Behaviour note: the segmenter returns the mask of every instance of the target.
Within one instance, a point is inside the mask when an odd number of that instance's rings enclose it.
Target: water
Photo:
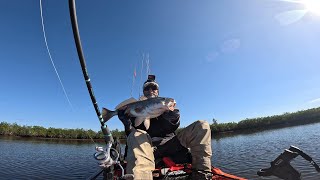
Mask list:
[[[97,163],[93,158],[95,144],[86,141],[46,140],[42,139],[31,139],[12,137],[0,137],[0,179],[85,179],[98,170]],[[213,165],[220,168],[224,171],[250,179],[279,179],[275,177],[257,177],[256,172],[261,168],[265,168],[269,167],[271,161],[273,160],[287,148],[291,145],[295,145],[308,154],[320,165],[320,136],[319,131],[320,127],[320,123],[301,126],[260,132],[249,134],[232,136],[220,138],[214,138],[212,141],[213,151],[214,155],[212,159]],[[291,164],[302,173],[302,179],[311,180],[320,180],[320,175],[309,163],[299,156]]]
[[[320,127],[320,123],[316,124],[313,124],[302,126],[259,132],[251,134],[232,136],[234,137],[227,137],[219,139],[213,139],[212,142],[214,155],[212,161],[214,166],[220,167],[224,171],[232,173],[236,175],[245,177],[249,179],[279,179],[274,177],[262,178],[256,175],[257,171],[262,168],[266,168],[270,167],[270,162],[272,161],[286,149],[287,149],[292,145],[298,147],[309,155],[320,165],[320,135],[319,131]],[[315,168],[300,156],[291,162],[296,169],[302,173],[302,179],[311,180],[320,180],[320,173],[316,172]]]
[[[94,147],[96,145],[77,141],[65,141],[32,139],[0,137],[0,179],[85,179],[98,170],[97,164],[93,159]]]

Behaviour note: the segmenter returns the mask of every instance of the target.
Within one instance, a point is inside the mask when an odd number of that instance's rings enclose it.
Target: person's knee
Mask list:
[[[201,127],[201,129],[206,129],[210,130],[210,126],[208,122],[204,120],[197,120],[196,123],[197,126]]]
[[[139,130],[135,130],[130,133],[127,139],[127,143],[130,148],[135,148],[140,146],[146,143],[150,144],[151,147],[152,142],[151,138],[146,131],[141,130],[137,129]]]
[[[135,130],[131,131],[132,132],[128,135],[127,140],[130,140],[143,137],[147,137],[148,136],[147,132],[139,129]]]

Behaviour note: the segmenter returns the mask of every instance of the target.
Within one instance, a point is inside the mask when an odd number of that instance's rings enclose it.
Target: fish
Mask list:
[[[176,103],[176,102],[173,98],[163,97],[154,97],[156,98],[151,98],[144,100],[139,101],[129,100],[124,101],[121,106],[117,106],[115,111],[110,110],[106,108],[102,108],[102,117],[104,121],[105,122],[106,122],[114,116],[117,115],[119,110],[125,109],[125,114],[129,115],[131,117],[135,117],[134,127],[135,125],[135,127],[139,126],[143,122],[146,129],[148,130],[150,126],[150,119],[160,116],[163,113],[168,110],[173,111],[175,107]]]

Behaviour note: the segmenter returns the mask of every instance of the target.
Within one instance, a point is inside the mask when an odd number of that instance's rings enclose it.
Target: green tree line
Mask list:
[[[51,138],[55,138],[76,139],[103,139],[104,137],[103,133],[100,131],[96,132],[92,130],[76,129],[70,129],[54,128],[52,127],[46,128],[39,126],[30,126],[22,125],[24,126],[19,125],[16,123],[12,123],[12,124],[5,122],[1,122],[0,125],[0,135],[20,136],[25,137],[32,137]],[[125,137],[125,133],[116,129],[112,131],[111,132],[114,137],[123,138]]]
[[[210,126],[213,134],[217,134],[227,132],[232,132],[247,131],[276,128],[308,124],[313,123],[320,122],[320,107],[306,110],[299,111],[292,113],[285,113],[281,115],[277,115],[264,117],[253,118],[242,120],[238,122],[218,123],[217,120],[213,119],[213,122]],[[76,129],[49,128],[45,128],[40,126],[22,126],[15,123],[10,124],[6,122],[0,122],[0,135],[7,135],[29,137],[55,138],[78,139],[103,139],[104,137],[101,131],[96,132],[92,130]],[[126,137],[125,132],[116,129],[111,131],[113,137],[122,139]],[[181,131],[184,128],[179,128],[177,132]]]
[[[218,123],[214,118],[213,120],[213,124],[211,124],[211,129],[212,133],[216,133],[240,131],[257,130],[264,129],[279,128],[284,127],[301,125],[313,123],[320,122],[320,107],[316,108],[314,108],[306,110],[303,110],[292,113],[285,113],[281,115],[276,115],[264,117],[253,118],[242,120],[237,123],[236,122],[222,123]]]

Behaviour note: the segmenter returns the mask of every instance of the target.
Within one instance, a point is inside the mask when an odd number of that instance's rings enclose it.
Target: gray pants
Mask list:
[[[134,180],[153,180],[152,172],[155,168],[154,156],[153,153],[152,142],[150,137],[145,131],[137,129],[137,130],[134,129],[129,135],[127,139],[128,150],[127,155],[127,165],[126,169],[128,174],[134,174]],[[192,157],[192,167],[199,170],[211,171],[211,158],[212,154],[211,143],[211,132],[209,124],[206,121],[200,120],[193,123],[185,128],[176,135],[182,146],[190,148]]]

